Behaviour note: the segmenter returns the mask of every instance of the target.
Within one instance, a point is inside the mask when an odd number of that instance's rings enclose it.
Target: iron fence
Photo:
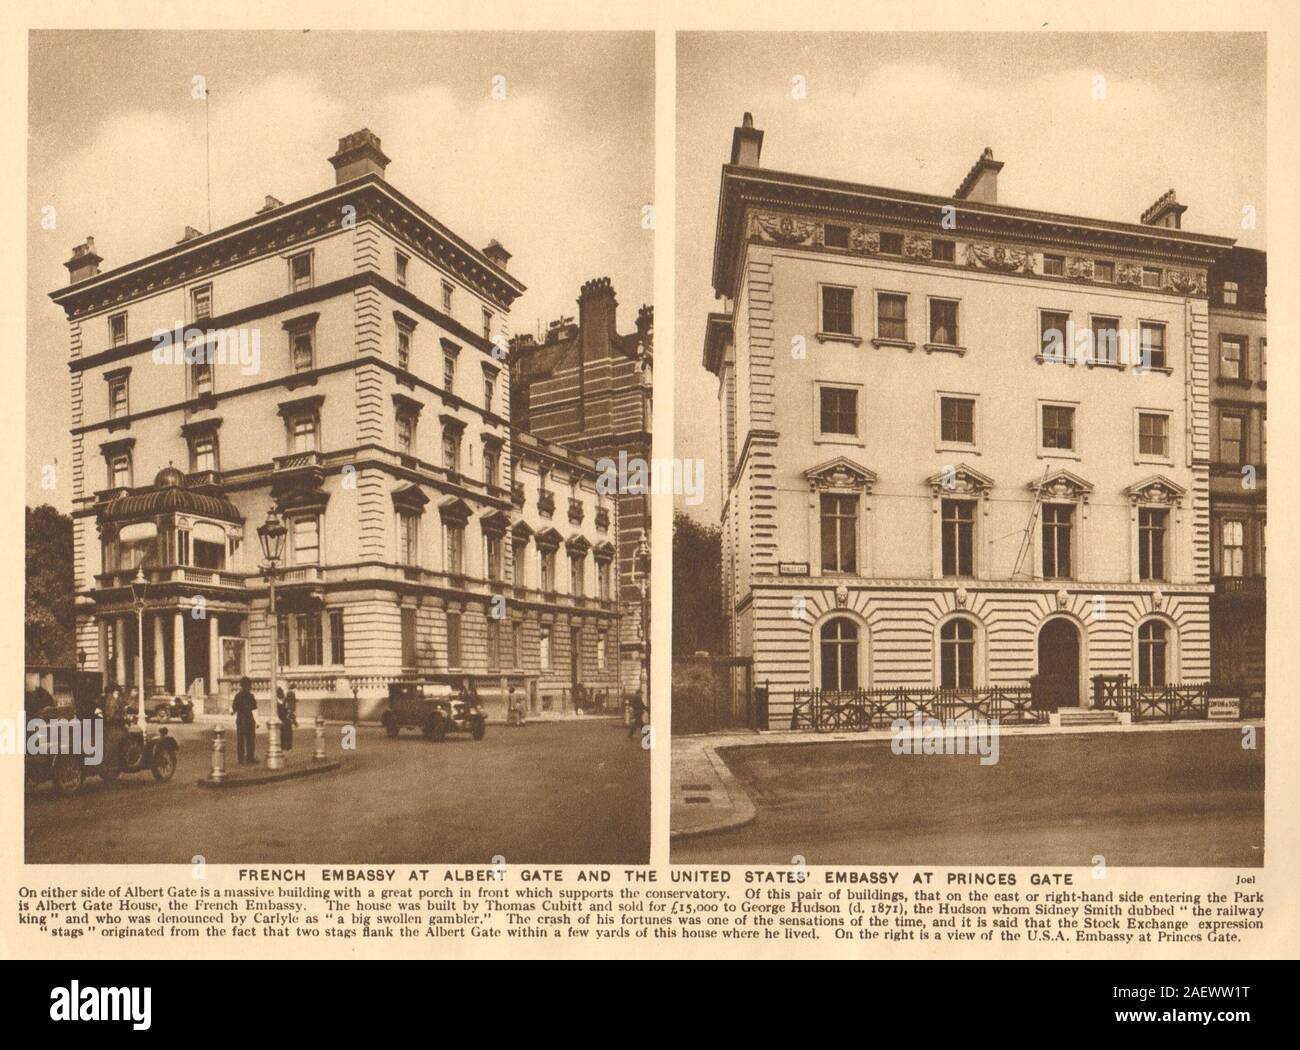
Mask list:
[[[1093,691],[1092,708],[1130,715],[1135,722],[1195,720],[1208,719],[1211,698],[1232,697],[1240,700],[1239,718],[1256,719],[1264,717],[1264,696],[1251,694],[1237,683],[1175,683],[1156,686],[1146,686],[1133,682],[1127,675],[1109,676],[1096,675],[1092,679]]]
[[[799,690],[794,693],[790,728],[819,731],[887,729],[897,720],[911,721],[917,714],[942,721],[997,721],[1003,724],[1048,724],[1049,711],[1034,706],[1031,686],[1025,685],[995,686],[973,689],[938,689],[919,687],[882,687],[849,691]]]

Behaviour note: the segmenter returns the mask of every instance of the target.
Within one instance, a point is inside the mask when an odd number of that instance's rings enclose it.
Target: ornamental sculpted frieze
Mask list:
[[[1172,269],[1165,272],[1165,281],[1166,287],[1179,294],[1186,295],[1206,295],[1206,274],[1202,271],[1188,271]]]
[[[974,267],[979,267],[1003,273],[1019,272],[1034,273],[1033,255],[1024,249],[972,242],[966,246],[966,265]]]
[[[813,245],[821,242],[821,227],[815,223],[786,216],[754,214],[751,225],[751,236],[785,245]]]

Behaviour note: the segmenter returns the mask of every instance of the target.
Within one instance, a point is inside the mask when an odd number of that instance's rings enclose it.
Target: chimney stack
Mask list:
[[[270,212],[283,206],[283,202],[271,195],[266,195],[263,206],[257,210],[255,214],[260,215]]]
[[[586,360],[597,360],[608,357],[616,335],[616,316],[617,302],[610,278],[602,277],[590,280],[583,285],[578,302],[579,312],[580,343],[583,356]]]
[[[754,127],[752,114],[747,112],[743,114],[742,125],[734,128],[730,164],[745,167],[759,167],[764,132]]]
[[[73,248],[71,258],[63,264],[69,270],[70,285],[100,274],[99,264],[104,260],[96,253],[93,237],[88,235],[84,243]]]
[[[482,249],[482,253],[492,262],[504,271],[508,269],[508,264],[511,254],[496,239],[492,239],[486,247]]]
[[[1144,225],[1175,229],[1181,229],[1181,215],[1187,210],[1187,206],[1180,204],[1176,198],[1175,190],[1171,188],[1142,213],[1140,222]]]
[[[329,159],[336,172],[336,184],[342,184],[373,173],[383,177],[390,160],[381,150],[379,137],[366,127],[340,139],[336,154]]]
[[[994,160],[991,147],[985,147],[980,157],[967,174],[953,195],[955,199],[984,203],[997,203],[997,176],[1005,163]]]
[[[186,225],[183,235],[177,243],[180,244],[199,237],[203,236],[202,232],[189,225]]]

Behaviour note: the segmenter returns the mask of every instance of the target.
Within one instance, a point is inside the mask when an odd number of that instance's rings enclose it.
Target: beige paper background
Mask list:
[[[677,237],[712,237],[712,229],[677,231],[674,226],[675,33],[680,30],[810,30],[1207,31],[1268,33],[1268,202],[1270,284],[1271,401],[1285,406],[1296,396],[1300,369],[1289,345],[1298,332],[1294,304],[1300,302],[1295,237],[1300,221],[1293,188],[1300,161],[1293,106],[1300,95],[1300,21],[1294,4],[1243,1],[1223,4],[1097,0],[1071,5],[1015,2],[851,3],[624,2],[445,3],[440,0],[358,4],[326,0],[313,2],[61,3],[8,3],[0,41],[0,104],[7,147],[0,156],[0,201],[9,238],[0,268],[0,322],[9,381],[0,402],[0,467],[11,482],[0,497],[0,578],[10,582],[0,599],[0,682],[10,683],[8,718],[19,713],[22,649],[24,438],[27,411],[17,374],[27,352],[24,317],[26,240],[40,219],[26,210],[27,30],[54,28],[433,30],[446,29],[654,30],[656,34],[656,173],[655,306],[658,324],[654,452],[657,459],[672,456],[674,355],[698,355],[699,346],[674,347],[673,257]],[[513,955],[520,958],[633,954],[638,957],[755,956],[987,957],[990,950],[974,945],[819,942],[606,942],[603,946],[564,940],[375,941],[151,940],[146,942],[54,939],[15,922],[17,887],[55,883],[190,884],[189,866],[26,866],[23,862],[23,772],[20,757],[0,755],[0,957],[193,957],[196,942],[212,957]],[[1192,958],[1294,957],[1300,944],[1300,761],[1300,713],[1288,685],[1300,680],[1300,613],[1292,586],[1300,560],[1289,541],[1296,504],[1297,413],[1274,410],[1272,427],[1268,661],[1270,705],[1266,742],[1266,867],[1248,870],[1265,894],[1265,932],[1241,945],[1152,945],[1139,949],[1087,944],[1050,949],[1025,942],[990,949],[1005,957]],[[654,504],[653,667],[657,747],[653,756],[652,858],[663,885],[668,881],[671,494],[661,494]],[[1237,869],[1113,869],[1106,883],[1094,884],[1087,868],[1075,870],[1079,889],[1230,891]],[[209,866],[207,886],[237,885],[234,866]],[[93,77],[68,69],[68,92],[94,91]],[[1030,869],[996,869],[1017,871],[1023,889]],[[515,866],[505,885],[518,885]]]

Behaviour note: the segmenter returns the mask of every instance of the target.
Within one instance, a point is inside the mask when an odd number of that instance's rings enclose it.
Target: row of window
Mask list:
[[[822,494],[820,498],[821,564],[822,573],[854,575],[859,573],[858,541],[861,509],[858,495]],[[1075,574],[1078,521],[1076,504],[1047,502],[1040,507],[1041,579],[1073,579]],[[944,577],[962,578],[976,576],[975,547],[976,501],[969,499],[942,499],[940,509],[941,572]],[[1163,581],[1168,578],[1170,511],[1162,508],[1138,508],[1138,574],[1141,581]]]
[[[1042,308],[1039,312],[1040,337],[1039,356],[1048,361],[1071,362],[1082,356],[1087,362],[1119,368],[1129,363],[1153,370],[1167,370],[1166,324],[1155,321],[1139,321],[1136,334],[1122,327],[1118,316],[1089,314],[1086,328],[1076,332],[1070,312]],[[820,337],[857,339],[859,335],[855,313],[857,289],[851,286],[821,285]],[[909,317],[909,293],[879,290],[875,293],[875,343],[913,347]],[[927,296],[927,349],[961,351],[960,299]]]
[[[818,438],[860,441],[863,435],[859,409],[859,390],[858,386],[818,381]],[[977,425],[977,394],[936,394],[938,402],[938,442],[940,446],[976,451],[979,445]],[[1080,446],[1076,425],[1077,403],[1040,401],[1038,418],[1039,452],[1047,456],[1068,454],[1069,458],[1078,458]],[[1171,411],[1138,408],[1135,412],[1135,460],[1140,461],[1171,463]]]
[[[292,293],[310,290],[315,284],[314,251],[308,250],[287,257],[288,291]],[[188,323],[195,324],[212,318],[215,314],[212,282],[190,287],[188,301]],[[128,311],[119,311],[108,316],[110,346],[115,348],[129,342]],[[394,251],[394,281],[401,287],[408,287],[410,257],[399,250]],[[452,282],[442,279],[440,289],[442,313],[451,314],[455,287]],[[485,341],[491,341],[495,313],[487,307],[481,307],[482,335]]]
[[[819,630],[817,643],[820,647],[820,685],[824,691],[856,690],[863,687],[861,631],[857,622],[847,617],[835,617],[826,621]],[[944,622],[937,633],[939,687],[946,689],[971,689],[975,687],[976,625],[971,619],[957,617]],[[1137,631],[1138,683],[1146,687],[1162,687],[1169,683],[1170,628],[1162,620],[1150,619],[1140,624]]]

